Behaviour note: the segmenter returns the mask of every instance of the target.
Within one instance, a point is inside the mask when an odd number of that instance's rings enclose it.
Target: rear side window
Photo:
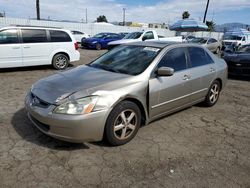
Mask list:
[[[0,44],[10,44],[19,43],[18,34],[16,29],[7,29],[9,30],[4,30],[0,32]]]
[[[188,51],[190,59],[191,65],[192,67],[196,67],[205,65],[213,63],[213,61],[207,52],[205,52],[205,50],[201,48],[197,47],[191,47],[187,49],[189,50]]]
[[[185,51],[185,48],[176,48],[167,52],[161,60],[159,64],[158,63],[158,68],[163,67],[169,67],[173,68],[175,72],[178,71],[185,70],[187,67]]]
[[[46,32],[46,30],[32,29],[22,29],[21,32],[22,30],[22,35],[23,43],[37,43],[48,42]]]
[[[51,42],[70,42],[72,41],[70,37],[66,32],[57,30],[50,30],[50,34]]]

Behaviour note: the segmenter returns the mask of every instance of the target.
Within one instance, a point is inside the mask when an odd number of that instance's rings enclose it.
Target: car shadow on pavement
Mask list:
[[[48,136],[43,133],[34,126],[28,118],[27,115],[26,111],[23,107],[22,109],[18,111],[14,114],[12,118],[11,123],[16,132],[25,140],[34,144],[44,147],[56,150],[68,150],[66,151],[85,149],[89,149],[89,147],[83,143],[73,143],[61,141],[54,138]]]
[[[0,69],[0,73],[9,72],[17,72],[24,71],[22,72],[29,71],[34,71],[39,70],[37,71],[44,70],[52,70],[57,71],[51,66],[53,65],[42,65],[38,66],[33,66],[25,67],[9,68],[2,68]],[[70,68],[74,67],[74,65],[73,64],[69,64],[67,69]]]

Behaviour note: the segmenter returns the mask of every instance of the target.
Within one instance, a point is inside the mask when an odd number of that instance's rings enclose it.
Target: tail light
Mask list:
[[[75,50],[78,50],[79,48],[78,43],[76,41],[74,44]]]

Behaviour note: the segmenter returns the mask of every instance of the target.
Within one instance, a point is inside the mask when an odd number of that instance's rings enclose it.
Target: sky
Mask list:
[[[78,21],[85,20],[85,10],[88,9],[88,22],[94,22],[99,15],[105,15],[109,22],[118,21],[123,21],[123,8],[126,8],[126,21],[130,21],[142,23],[172,23],[180,19],[183,11],[188,11],[192,15],[189,17],[200,20],[203,20],[203,18],[207,0],[128,0],[124,1],[120,0],[40,0],[41,17],[59,20],[67,20]],[[210,3],[207,16],[207,20],[212,20],[217,24],[236,22],[246,23],[250,25],[250,0],[210,0]],[[7,17],[24,18],[36,18],[35,0],[0,0],[0,12],[5,12]]]

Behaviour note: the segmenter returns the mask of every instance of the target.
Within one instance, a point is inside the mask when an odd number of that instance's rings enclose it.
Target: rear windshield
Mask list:
[[[133,75],[137,75],[143,72],[151,63],[158,54],[160,52],[160,48],[151,47],[139,46],[131,46],[127,45],[129,46],[121,46],[117,47],[110,51],[105,54],[90,64],[89,65],[89,66],[109,71],[113,72],[126,74]]]

